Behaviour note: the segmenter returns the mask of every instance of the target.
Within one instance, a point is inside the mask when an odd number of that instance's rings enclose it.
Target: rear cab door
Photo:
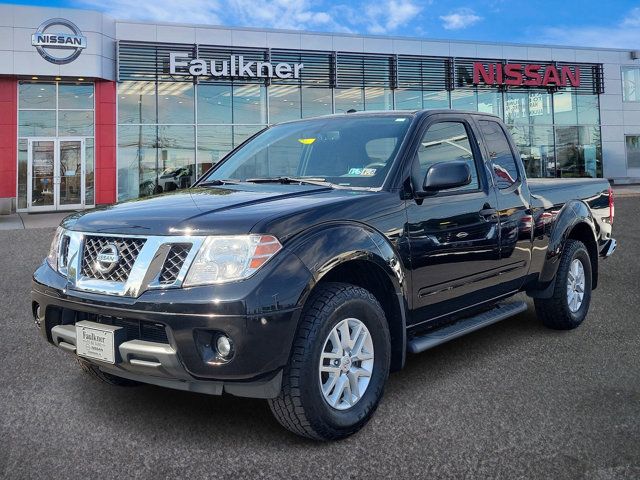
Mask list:
[[[502,122],[490,116],[474,115],[474,121],[482,138],[481,145],[485,162],[488,168],[497,198],[497,212],[499,219],[500,254],[498,262],[500,274],[496,292],[504,294],[520,289],[528,273],[531,262],[533,226],[533,220],[530,208],[530,194],[526,182],[525,174],[518,150]]]

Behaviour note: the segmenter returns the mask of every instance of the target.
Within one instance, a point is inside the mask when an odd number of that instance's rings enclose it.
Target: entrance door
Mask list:
[[[28,211],[47,211],[80,209],[84,207],[85,189],[84,173],[85,168],[84,155],[84,139],[71,139],[40,138],[29,140],[28,151]]]

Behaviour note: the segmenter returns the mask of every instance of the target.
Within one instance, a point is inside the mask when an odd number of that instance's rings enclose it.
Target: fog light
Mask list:
[[[226,359],[229,358],[232,352],[232,344],[230,338],[224,335],[220,335],[216,341],[216,348],[218,353],[221,357]]]

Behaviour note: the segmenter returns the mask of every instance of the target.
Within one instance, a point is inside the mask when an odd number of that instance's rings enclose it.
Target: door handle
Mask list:
[[[487,218],[485,219],[491,218],[497,214],[497,210],[494,208],[484,208],[478,212],[481,217]]]

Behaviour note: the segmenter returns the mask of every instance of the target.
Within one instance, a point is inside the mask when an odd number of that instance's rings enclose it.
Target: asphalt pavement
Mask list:
[[[391,376],[383,401],[373,419],[361,432],[343,441],[323,444],[299,438],[279,427],[264,401],[231,397],[214,397],[147,386],[131,388],[108,387],[81,373],[71,356],[47,344],[37,333],[30,315],[29,283],[31,274],[46,253],[54,229],[0,231],[0,477],[20,479],[35,478],[261,478],[487,478],[594,479],[640,478],[640,258],[640,197],[618,198],[614,233],[620,244],[614,256],[601,265],[600,287],[594,292],[590,314],[580,328],[569,333],[547,330],[537,321],[533,310],[408,359],[406,369]]]

